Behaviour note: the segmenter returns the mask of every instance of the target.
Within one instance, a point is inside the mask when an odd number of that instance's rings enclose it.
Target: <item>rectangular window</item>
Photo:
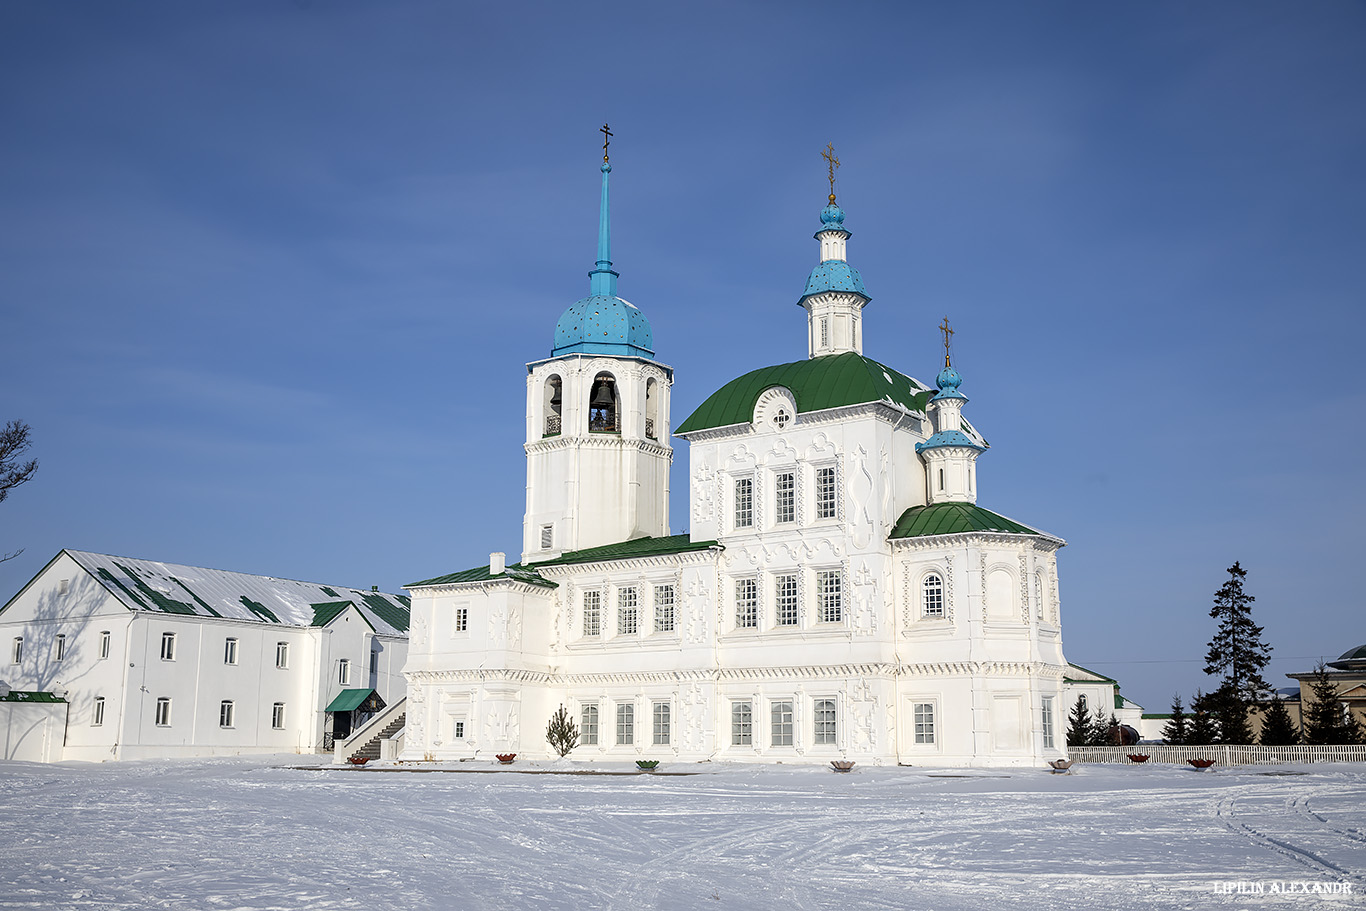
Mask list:
[[[379,660],[379,651],[376,649],[372,649],[370,655],[369,674],[373,676],[378,674]]]
[[[601,591],[585,591],[583,595],[583,636],[588,637],[596,637],[601,635]]]
[[[732,702],[731,720],[732,724],[731,740],[732,746],[752,746],[753,728],[752,703],[745,701]]]
[[[581,722],[580,726],[581,742],[585,745],[597,745],[599,741],[599,708],[597,703],[587,703],[582,705],[581,712]]]
[[[758,628],[758,584],[757,579],[739,579],[735,581],[736,617],[736,628]]]
[[[775,496],[775,523],[790,523],[795,521],[795,472],[783,472],[776,475]]]
[[[821,467],[816,470],[816,519],[829,519],[836,518],[837,513],[836,502],[836,469],[832,467]]]
[[[840,570],[824,570],[818,572],[816,578],[818,610],[821,622],[837,623],[842,621],[842,574]]]
[[[454,630],[457,633],[468,632],[469,609],[466,607],[459,607],[455,609]]]
[[[832,699],[820,699],[815,701],[813,706],[814,730],[814,743],[818,745],[832,745],[836,743],[836,702]]]
[[[337,679],[340,686],[347,686],[350,684],[350,673],[351,663],[349,659],[344,658],[338,660],[338,674]]]
[[[288,666],[289,646],[287,642],[282,641],[277,643],[275,662],[275,666],[279,669],[286,669]]]
[[[735,528],[747,528],[754,526],[753,503],[753,478],[743,478],[735,480]]]
[[[935,744],[935,720],[934,705],[930,703],[914,703],[913,708],[913,715],[914,737],[916,744]]]
[[[656,632],[675,632],[675,590],[672,584],[654,586],[654,626]]]
[[[108,659],[111,651],[111,631],[101,631],[98,654],[99,659]]]
[[[1053,712],[1053,697],[1043,697],[1042,702],[1042,724],[1043,746],[1050,749],[1055,747]]]
[[[220,704],[220,728],[232,728],[234,720],[234,703],[230,700],[223,700]]]
[[[174,660],[175,656],[175,650],[176,634],[173,632],[163,632],[161,639],[160,654],[161,660],[168,661]]]
[[[789,700],[771,702],[771,746],[793,746],[793,702]]]
[[[671,707],[668,702],[655,702],[653,706],[653,722],[652,741],[653,745],[668,745],[670,741]]]
[[[285,725],[285,703],[281,702],[275,702],[272,707],[272,728],[278,730],[284,729]]]
[[[13,641],[12,650],[12,664],[19,664],[22,662],[23,650],[23,637],[15,637]]]
[[[101,726],[104,720],[105,706],[105,697],[97,696],[94,700],[92,719],[92,726]]]
[[[827,317],[822,317],[819,324],[820,330],[820,346],[823,348],[829,346],[829,323]]]
[[[618,590],[617,621],[617,635],[633,635],[639,632],[638,598],[637,588],[632,587],[626,587]]]
[[[540,545],[541,549],[551,549],[553,544],[553,525],[543,525],[540,530]]]
[[[464,732],[465,722],[462,720],[453,721],[452,731],[453,739],[464,739]]]
[[[155,717],[155,724],[158,726],[169,726],[171,723],[171,699],[167,697],[159,697],[156,702]]]
[[[775,626],[796,626],[799,620],[798,580],[796,575],[780,575],[775,578]]]
[[[617,704],[616,713],[616,745],[631,745],[634,741],[634,705],[629,703]]]
[[[60,661],[64,659],[66,648],[66,634],[56,634],[54,641],[54,661]]]
[[[224,661],[226,665],[236,665],[238,662],[238,639],[230,637],[225,640]]]

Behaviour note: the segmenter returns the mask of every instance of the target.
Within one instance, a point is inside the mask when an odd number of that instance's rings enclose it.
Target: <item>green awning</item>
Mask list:
[[[325,712],[351,711],[359,707],[369,696],[376,691],[372,688],[364,689],[344,689],[336,696],[326,708]]]

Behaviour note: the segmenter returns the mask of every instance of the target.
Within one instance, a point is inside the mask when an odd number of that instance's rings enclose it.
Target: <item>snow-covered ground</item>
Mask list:
[[[458,772],[296,768],[322,760],[295,756],[96,765],[0,763],[0,908],[351,909],[954,909],[1341,908],[1366,903],[1366,768],[1359,764],[1246,767],[1199,773],[1176,767],[1083,766],[1066,776],[1036,771],[961,771],[860,767],[845,776],[821,767],[686,765],[660,767],[683,775],[519,774],[554,765],[462,763]],[[1314,894],[1316,888],[1351,888],[1350,896]]]

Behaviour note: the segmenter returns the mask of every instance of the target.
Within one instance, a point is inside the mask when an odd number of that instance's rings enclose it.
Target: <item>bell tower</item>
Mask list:
[[[618,273],[612,269],[609,194],[611,130],[604,124],[603,162],[597,259],[590,276],[590,294],[564,311],[557,324],[550,358],[527,364],[527,478],[522,561],[533,562],[552,558],[569,551],[668,533],[669,471],[673,457],[669,408],[673,369],[655,360],[650,323],[640,310],[617,295]]]

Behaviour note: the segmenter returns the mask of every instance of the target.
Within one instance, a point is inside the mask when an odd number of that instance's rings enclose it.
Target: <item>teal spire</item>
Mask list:
[[[611,241],[610,222],[609,177],[612,169],[605,153],[601,168],[602,176],[602,184],[598,246],[596,267],[590,274],[590,295],[597,296],[615,297],[617,292],[617,281],[619,274],[611,269]]]

